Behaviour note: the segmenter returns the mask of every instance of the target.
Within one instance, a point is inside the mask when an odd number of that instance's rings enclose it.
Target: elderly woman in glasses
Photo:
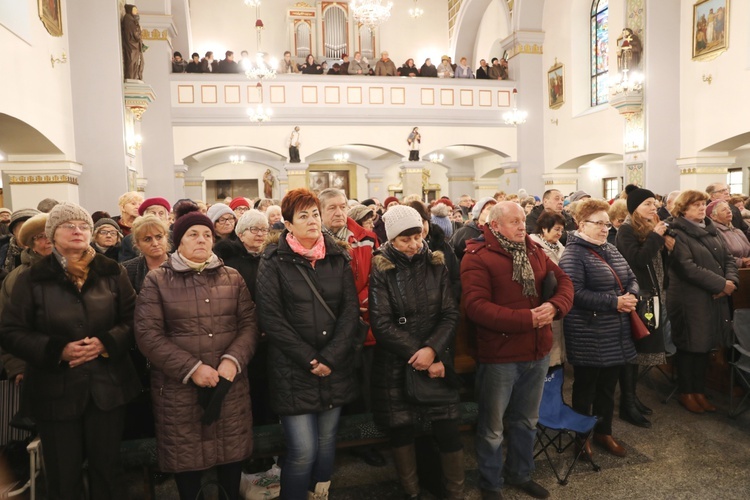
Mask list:
[[[84,457],[88,459],[91,498],[125,499],[126,491],[120,459],[120,444],[125,417],[125,405],[140,393],[140,384],[129,354],[133,341],[133,316],[135,293],[124,270],[118,263],[99,254],[90,246],[93,222],[89,213],[76,204],[64,202],[52,208],[45,226],[45,234],[54,247],[53,252],[19,276],[8,304],[3,311],[0,341],[4,350],[26,361],[24,409],[36,422],[43,448],[49,498],[60,499],[80,498],[83,492],[82,466]]]
[[[567,243],[559,265],[572,278],[575,294],[573,308],[563,321],[567,361],[574,367],[572,406],[578,412],[600,417],[595,429],[594,440],[612,454],[619,457],[626,456],[626,450],[612,437],[612,425],[615,389],[622,367],[637,357],[631,334],[629,314],[637,305],[638,284],[635,275],[622,255],[607,239],[611,225],[608,213],[610,206],[602,200],[587,199],[579,203],[576,212],[578,231],[568,235]],[[586,456],[591,458],[591,449],[587,442]]]
[[[235,228],[237,217],[234,211],[227,205],[223,203],[218,203],[211,206],[208,210],[206,214],[214,225],[214,231],[217,242],[226,239],[233,241],[237,241],[237,236],[235,232]]]
[[[113,260],[118,261],[122,237],[118,224],[114,220],[107,218],[101,218],[94,224],[93,236],[91,245],[96,251]]]

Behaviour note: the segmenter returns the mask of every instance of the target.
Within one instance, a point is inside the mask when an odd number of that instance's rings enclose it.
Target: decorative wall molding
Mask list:
[[[142,39],[147,40],[160,40],[167,41],[169,40],[168,31],[167,29],[160,30],[158,29],[149,30],[145,28],[142,32]]]
[[[9,175],[9,184],[67,184],[78,185],[78,177],[74,175],[64,174],[59,174],[55,175]]]

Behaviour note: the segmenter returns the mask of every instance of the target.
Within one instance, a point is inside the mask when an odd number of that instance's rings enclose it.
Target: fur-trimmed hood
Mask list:
[[[389,244],[385,244],[381,250],[377,252],[373,258],[373,266],[377,269],[383,272],[389,271],[396,268],[396,264],[394,261],[398,258],[400,253]],[[442,251],[437,251],[433,252],[426,248],[425,254],[431,264],[435,266],[442,266],[446,264],[445,256]]]

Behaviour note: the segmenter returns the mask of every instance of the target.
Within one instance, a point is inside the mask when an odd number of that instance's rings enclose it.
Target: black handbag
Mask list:
[[[458,403],[460,399],[459,391],[460,381],[451,366],[444,362],[445,376],[441,378],[431,378],[427,370],[422,371],[416,370],[408,365],[405,372],[405,391],[406,399],[413,403],[434,406]],[[390,275],[398,311],[397,323],[404,326],[408,321],[405,314],[405,310],[395,277],[395,272]]]
[[[355,362],[355,366],[360,366],[362,349],[368,332],[370,327],[359,315],[358,317],[357,335],[354,340]],[[337,319],[335,315],[318,291],[310,279],[306,271],[300,266],[296,266],[310,288],[314,295],[331,317],[336,321]]]
[[[660,317],[660,297],[656,287],[656,282],[655,275],[652,271],[650,266],[646,265],[652,284],[652,292],[643,291],[639,292],[638,303],[636,307],[636,311],[638,315],[650,332],[656,331],[659,327],[662,320]]]

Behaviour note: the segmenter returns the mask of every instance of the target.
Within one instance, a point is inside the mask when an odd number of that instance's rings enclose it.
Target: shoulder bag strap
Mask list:
[[[596,257],[604,263],[610,270],[613,274],[622,292],[626,292],[617,274],[613,268],[607,263],[605,259],[592,249],[587,249]]]
[[[294,265],[298,270],[305,280],[318,301],[322,304],[324,308],[331,317],[335,320],[337,319],[335,315],[318,291],[307,274],[307,273],[300,265]]]
[[[398,319],[398,324],[403,325],[407,323],[407,320],[405,314],[405,310],[401,295],[398,286],[396,276],[396,271],[387,273],[393,287],[393,291],[397,305],[399,318]]]

